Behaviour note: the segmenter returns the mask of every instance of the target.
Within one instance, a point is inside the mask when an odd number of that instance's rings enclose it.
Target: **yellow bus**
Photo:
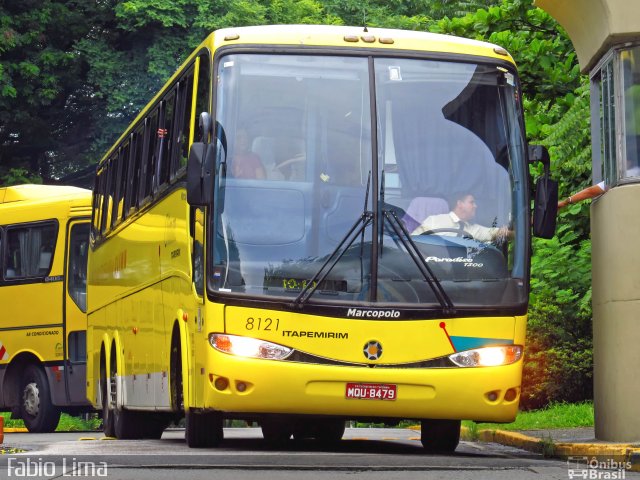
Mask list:
[[[0,304],[2,308],[2,320],[0,324],[0,411],[11,411],[13,418],[22,418],[29,432],[52,432],[57,426],[61,412],[78,413],[93,410],[86,397],[86,272],[91,210],[91,191],[74,187],[34,185],[20,185],[0,189]]]
[[[518,409],[527,308],[531,222],[528,161],[538,159],[546,161],[537,196],[534,230],[548,236],[554,227],[554,183],[548,177],[548,154],[526,145],[518,77],[511,55],[496,45],[428,33],[353,27],[287,25],[223,29],[212,33],[191,55],[100,161],[95,182],[88,280],[87,396],[102,411],[106,432],[119,438],[158,437],[171,419],[186,415],[186,441],[191,448],[217,445],[223,438],[223,419],[258,421],[267,441],[278,443],[306,437],[329,443],[341,439],[348,418],[396,424],[402,418],[422,421],[422,443],[427,450],[454,451],[459,441],[460,419],[512,422]]]

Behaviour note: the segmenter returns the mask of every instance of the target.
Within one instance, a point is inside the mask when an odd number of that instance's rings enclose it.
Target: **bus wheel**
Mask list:
[[[281,447],[285,446],[291,437],[294,429],[287,420],[279,419],[272,419],[268,418],[260,422],[260,424],[264,440],[272,447]]]
[[[103,432],[106,437],[115,437],[115,431],[112,412],[109,406],[109,393],[107,389],[107,384],[106,373],[103,364],[101,367],[100,385],[101,393],[102,414]]]
[[[21,385],[21,399],[20,412],[25,425],[29,432],[36,433],[46,433],[53,432],[58,424],[60,416],[60,411],[52,404],[49,386],[45,373],[39,366],[33,365],[29,365],[25,371]]]
[[[143,429],[143,434],[144,438],[153,439],[160,439],[164,431],[169,425],[171,421],[170,417],[164,414],[159,414],[153,413],[149,414],[145,413],[139,413],[143,417],[141,421]]]
[[[334,445],[340,441],[345,431],[345,422],[341,420],[322,419],[324,420],[301,420],[295,426],[293,432],[294,439],[298,441],[311,438],[323,446],[329,446]]]
[[[192,410],[188,410],[185,415],[186,421],[185,437],[187,445],[191,448],[197,448],[216,447],[223,439],[223,421],[222,414],[218,412],[195,412]]]
[[[424,419],[421,423],[421,442],[424,448],[428,452],[435,452],[450,453],[454,452],[459,443],[461,422],[460,420]]]
[[[174,332],[172,340],[170,358],[170,387],[172,408],[178,416],[184,409],[183,383],[182,374],[182,359],[179,333]]]
[[[314,436],[316,441],[322,445],[327,446],[331,446],[337,444],[343,437],[345,430],[345,420],[326,420],[324,421],[319,421],[315,428]]]

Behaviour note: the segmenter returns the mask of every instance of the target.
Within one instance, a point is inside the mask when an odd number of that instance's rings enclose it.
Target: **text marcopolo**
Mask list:
[[[400,318],[400,311],[396,310],[375,310],[365,309],[349,308],[346,316],[360,318]]]

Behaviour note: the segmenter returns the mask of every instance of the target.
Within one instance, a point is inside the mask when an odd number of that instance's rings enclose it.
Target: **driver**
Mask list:
[[[237,178],[248,179],[266,179],[266,173],[259,156],[250,151],[250,139],[248,133],[245,129],[241,128],[237,131],[235,146],[235,153],[231,161],[231,167],[232,175]]]
[[[471,235],[475,240],[485,242],[495,241],[500,243],[510,235],[508,227],[496,228],[485,227],[472,222],[477,210],[477,204],[473,195],[465,192],[454,195],[452,198],[453,209],[448,213],[428,216],[410,235],[419,235],[425,232],[432,232],[440,235],[457,236]],[[447,230],[440,232],[437,230]]]

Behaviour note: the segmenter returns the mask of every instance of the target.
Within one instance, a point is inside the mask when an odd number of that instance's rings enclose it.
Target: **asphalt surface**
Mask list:
[[[0,456],[0,478],[17,477],[26,470],[17,470],[29,458],[34,464],[49,462],[54,474],[26,475],[30,478],[63,478],[62,471],[74,471],[74,478],[87,478],[99,476],[101,462],[109,466],[108,479],[159,480],[175,478],[178,470],[180,479],[203,478],[219,480],[244,478],[262,480],[295,478],[301,480],[344,478],[349,480],[368,479],[458,478],[491,479],[513,478],[536,479],[557,478],[640,478],[639,445],[613,444],[594,440],[593,429],[581,429],[515,432],[479,432],[481,438],[463,440],[453,455],[425,455],[419,440],[419,432],[402,429],[347,429],[343,442],[330,449],[323,449],[311,442],[292,442],[284,448],[276,449],[266,447],[259,429],[225,429],[225,440],[219,449],[188,449],[184,442],[184,430],[167,430],[161,440],[122,441],[106,439],[100,432],[74,432],[36,435],[24,433],[6,433],[2,448],[9,453]],[[25,453],[13,454],[11,447],[23,449]],[[92,463],[91,471],[82,461]]]

